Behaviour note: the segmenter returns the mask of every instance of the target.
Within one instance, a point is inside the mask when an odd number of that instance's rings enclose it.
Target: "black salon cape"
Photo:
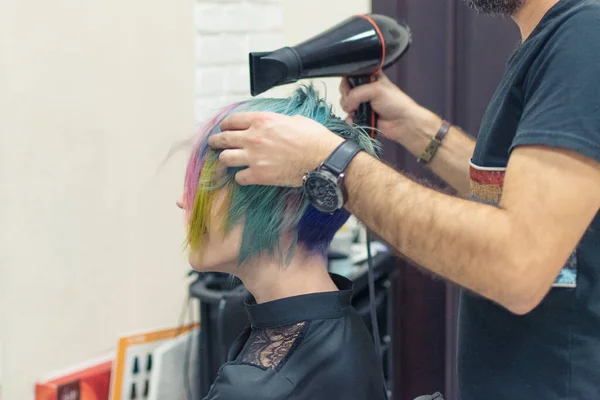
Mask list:
[[[204,400],[280,400],[284,399],[305,400],[378,400],[385,399],[382,368],[378,361],[370,334],[357,312],[351,306],[352,282],[345,278],[332,274],[333,279],[340,291],[302,295],[260,304],[250,297],[246,306],[251,323],[233,344],[229,352],[228,361],[222,366],[210,391]]]

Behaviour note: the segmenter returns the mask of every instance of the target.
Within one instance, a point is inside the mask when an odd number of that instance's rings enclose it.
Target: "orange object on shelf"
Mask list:
[[[35,390],[35,400],[108,400],[109,396],[110,384],[113,363],[112,359],[108,361],[98,362],[75,368],[51,379],[41,382],[36,383]]]

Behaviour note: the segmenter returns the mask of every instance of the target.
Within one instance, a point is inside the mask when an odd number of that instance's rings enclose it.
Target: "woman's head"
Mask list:
[[[324,256],[334,235],[350,216],[344,208],[332,214],[321,213],[310,205],[300,188],[265,186],[240,186],[234,179],[235,175],[241,168],[220,168],[218,161],[219,152],[208,147],[208,137],[219,132],[221,121],[233,112],[250,111],[265,111],[279,113],[291,116],[300,115],[314,120],[340,136],[356,142],[370,154],[375,155],[377,144],[361,129],[349,126],[344,121],[332,114],[331,107],[321,98],[313,86],[300,88],[289,98],[256,98],[226,107],[202,128],[189,160],[186,173],[183,204],[186,211],[188,230],[187,240],[190,250],[190,262],[195,269],[233,272],[233,268],[253,260],[259,256],[276,257],[283,263],[292,256],[298,245],[303,251]]]

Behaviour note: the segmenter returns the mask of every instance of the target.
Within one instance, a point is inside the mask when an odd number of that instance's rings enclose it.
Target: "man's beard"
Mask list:
[[[473,9],[479,12],[491,15],[511,16],[524,4],[526,0],[465,0],[466,3]]]

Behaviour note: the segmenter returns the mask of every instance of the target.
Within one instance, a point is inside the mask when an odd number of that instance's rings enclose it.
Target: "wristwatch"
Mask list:
[[[346,140],[339,145],[321,165],[314,170],[306,173],[303,179],[303,190],[309,201],[317,210],[327,213],[332,213],[342,208],[347,199],[347,194],[343,182],[345,170],[351,161],[357,153],[363,150],[358,144],[350,140]]]

